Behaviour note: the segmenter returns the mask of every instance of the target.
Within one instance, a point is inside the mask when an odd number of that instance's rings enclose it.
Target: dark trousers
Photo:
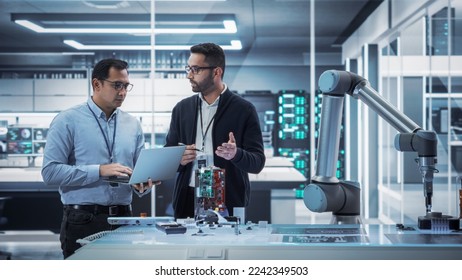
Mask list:
[[[111,226],[107,220],[110,214],[104,213],[96,213],[84,210],[64,207],[60,235],[60,240],[64,258],[68,257],[81,247],[77,240],[102,231],[115,230],[118,226]],[[123,213],[117,213],[117,216],[130,216],[132,215],[131,211]]]
[[[174,212],[175,219],[176,218],[194,218],[195,214],[194,215],[195,201],[195,194],[194,192],[195,188],[193,187],[188,187],[190,186],[182,188],[180,196],[179,202],[181,201],[184,203],[178,203]]]

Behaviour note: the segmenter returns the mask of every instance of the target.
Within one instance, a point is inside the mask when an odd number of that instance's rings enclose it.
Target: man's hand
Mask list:
[[[197,155],[196,150],[197,150],[195,144],[191,144],[193,145],[186,145],[186,148],[184,153],[180,162],[181,165],[186,165],[191,162],[195,160]]]
[[[230,160],[234,158],[236,154],[237,150],[235,138],[232,132],[230,132],[229,135],[229,141],[226,143],[224,143],[220,146],[218,146],[216,152],[215,150],[216,155],[221,157],[227,160]]]
[[[112,163],[110,164],[100,165],[99,170],[100,177],[104,177],[117,176],[121,177],[124,176],[129,176],[133,173],[132,169],[126,166],[122,165],[118,163]]]
[[[139,193],[143,193],[146,191],[150,190],[153,186],[162,184],[161,183],[161,181],[156,181],[154,182],[149,178],[147,182],[143,183],[137,184],[132,185],[132,187],[136,189]]]

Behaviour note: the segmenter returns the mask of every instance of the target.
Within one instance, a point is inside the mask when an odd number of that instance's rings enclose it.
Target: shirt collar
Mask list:
[[[222,92],[221,92],[219,97],[211,104],[208,104],[204,98],[202,94],[203,93],[199,93],[199,96],[205,106],[210,106],[208,107],[217,106],[221,96],[227,89],[227,86],[224,82],[223,85],[224,83],[224,88]]]
[[[101,109],[93,100],[91,96],[90,96],[87,101],[87,102],[91,109],[96,115],[97,116],[101,117],[104,119],[106,119],[106,115],[105,114]],[[119,111],[119,107],[118,109],[117,107],[111,115],[109,119],[113,118],[118,112]]]

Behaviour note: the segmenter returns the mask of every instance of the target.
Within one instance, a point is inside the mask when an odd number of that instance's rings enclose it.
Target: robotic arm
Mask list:
[[[358,182],[340,181],[335,177],[338,155],[340,132],[344,95],[348,94],[355,98],[361,100],[396,129],[400,132],[395,138],[395,148],[399,151],[406,152],[410,151],[417,152],[417,161],[423,178],[426,212],[431,214],[433,187],[433,174],[438,171],[435,167],[437,160],[437,140],[435,132],[423,130],[409,118],[380,96],[375,90],[371,88],[367,80],[353,73],[345,71],[329,70],[320,75],[319,87],[323,94],[322,109],[315,174],[312,178],[310,184],[305,187],[304,200],[306,207],[314,212],[333,212],[333,223],[360,223],[360,194]]]

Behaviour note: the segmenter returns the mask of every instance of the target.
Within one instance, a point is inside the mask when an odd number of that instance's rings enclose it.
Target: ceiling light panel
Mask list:
[[[68,45],[78,50],[151,50],[152,48],[150,45],[85,45],[77,41],[73,40],[64,40],[63,42]],[[154,48],[156,50],[189,50],[192,45],[156,45]],[[219,45],[225,50],[242,50],[242,44],[240,40],[231,40],[229,45],[223,44]]]
[[[149,14],[87,14],[83,15],[75,14],[12,14],[12,20],[17,24],[39,33],[85,34],[147,34],[151,34]],[[166,14],[156,15],[156,27],[153,32],[156,34],[233,34],[237,33],[237,25],[233,15],[208,15],[186,14],[167,15]]]

